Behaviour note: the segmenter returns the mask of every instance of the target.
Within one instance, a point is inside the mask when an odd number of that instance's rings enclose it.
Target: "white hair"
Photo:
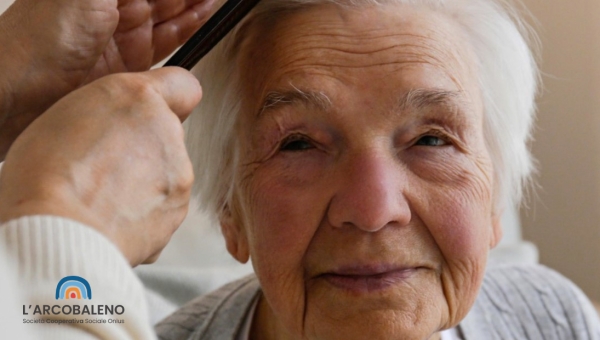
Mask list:
[[[196,176],[194,192],[198,195],[200,206],[215,218],[222,210],[224,205],[230,202],[235,182],[235,170],[238,164],[238,141],[235,128],[241,108],[241,92],[236,57],[240,27],[260,17],[271,16],[282,10],[291,11],[313,5],[332,4],[348,7],[378,6],[388,4],[404,4],[426,7],[445,14],[454,20],[464,32],[476,55],[480,88],[484,104],[484,136],[493,164],[495,176],[495,195],[496,209],[500,210],[521,204],[523,190],[529,181],[534,170],[534,163],[529,151],[529,144],[535,113],[535,98],[537,93],[539,77],[535,58],[529,45],[535,37],[519,17],[514,6],[505,1],[497,0],[262,0],[244,21],[240,24],[202,60],[194,71],[203,86],[203,100],[186,124],[188,149],[193,163]]]

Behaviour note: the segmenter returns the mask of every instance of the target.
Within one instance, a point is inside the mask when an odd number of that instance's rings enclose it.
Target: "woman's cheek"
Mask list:
[[[490,233],[491,220],[488,213],[488,203],[481,200],[472,200],[476,196],[469,193],[465,187],[455,188],[448,186],[431,190],[427,200],[433,205],[426,211],[435,211],[434,214],[419,213],[428,228],[437,244],[444,259],[441,275],[442,288],[450,311],[450,323],[455,324],[465,316],[475,298],[483,277],[486,263]]]
[[[255,164],[249,172],[241,175],[245,182],[242,186],[245,206],[250,208],[247,215],[253,218],[249,226],[256,244],[269,241],[271,249],[292,249],[295,244],[294,239],[317,227],[322,217],[319,205],[326,207],[327,203],[322,201],[328,199],[322,195],[325,191],[323,182],[331,165],[331,157],[326,153],[316,148],[302,151],[279,151],[269,159]]]
[[[319,155],[286,155],[273,159],[257,168],[249,180],[247,202],[251,209],[252,219],[249,223],[249,245],[253,265],[271,307],[289,325],[293,324],[301,330],[301,319],[296,320],[296,316],[303,316],[305,296],[303,259],[311,241],[322,220],[328,201],[326,186],[323,182],[325,169]]]
[[[425,224],[429,226],[431,232],[442,252],[448,261],[462,259],[468,259],[473,257],[480,256],[482,252],[487,251],[488,242],[484,240],[490,235],[486,230],[491,223],[491,219],[485,218],[484,207],[485,202],[468,201],[460,198],[451,194],[440,193],[442,194],[432,200],[436,202],[446,202],[448,203],[436,205],[437,213],[433,216],[423,217]]]
[[[276,253],[280,252],[286,256],[293,256],[299,262],[322,219],[327,203],[323,188],[312,179],[308,180],[307,172],[305,168],[296,174],[288,174],[281,176],[265,173],[265,180],[257,184],[255,195],[251,195],[249,203],[252,207],[252,215],[254,219],[251,224],[251,243],[257,246],[254,252],[258,253],[269,249]]]
[[[326,158],[319,152],[313,150],[301,152],[282,152],[257,167],[249,179],[249,183],[247,187],[246,206],[250,207],[250,214],[254,219],[251,224],[251,231],[256,245],[269,241],[265,248],[270,249],[293,249],[301,246],[296,242],[306,234],[310,234],[310,230],[317,227],[320,220],[318,203],[325,167]]]
[[[417,157],[414,157],[409,165],[414,177],[410,179],[413,184],[413,188],[418,187],[424,199],[414,206],[434,238],[444,257],[450,277],[456,279],[455,288],[462,291],[461,286],[468,287],[478,284],[486,262],[492,228],[492,205],[493,171],[489,159],[483,156],[479,157],[450,150],[426,150]]]

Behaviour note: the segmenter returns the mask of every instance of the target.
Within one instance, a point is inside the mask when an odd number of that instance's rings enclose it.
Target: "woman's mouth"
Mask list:
[[[399,267],[385,268],[374,266],[362,266],[360,267],[349,267],[322,274],[319,276],[330,284],[338,288],[357,293],[368,293],[383,290],[404,282],[413,276],[422,267]]]

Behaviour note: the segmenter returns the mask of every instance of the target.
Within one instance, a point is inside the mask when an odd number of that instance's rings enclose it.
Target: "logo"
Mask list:
[[[125,308],[123,305],[103,304],[91,304],[76,300],[92,300],[92,293],[90,285],[87,280],[79,276],[66,276],[59,281],[56,287],[55,296],[55,300],[67,300],[51,305],[22,305],[23,324],[39,324],[43,323],[54,324],[68,324],[77,323],[81,324],[118,323],[125,323],[125,319],[112,317],[125,314]]]
[[[91,287],[88,282],[84,278],[77,276],[67,276],[60,280],[57,285],[56,292],[55,296],[56,300],[63,299],[90,299],[91,301],[92,295]]]

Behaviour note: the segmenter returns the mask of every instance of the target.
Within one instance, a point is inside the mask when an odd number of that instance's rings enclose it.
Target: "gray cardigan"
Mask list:
[[[600,321],[588,299],[574,284],[556,272],[539,265],[503,265],[489,268],[476,302],[467,316],[458,327],[460,338],[467,340],[600,340]],[[163,340],[195,339],[204,340],[235,340],[249,310],[260,291],[258,280],[252,275],[224,286],[214,292],[195,299],[156,326],[157,335]]]

